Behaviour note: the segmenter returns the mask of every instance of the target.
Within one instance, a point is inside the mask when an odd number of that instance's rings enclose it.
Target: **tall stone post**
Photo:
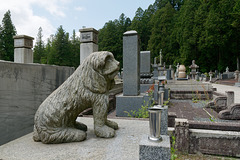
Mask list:
[[[124,33],[123,40],[123,65],[124,69],[123,82],[123,95],[126,96],[135,96],[139,95],[140,91],[140,58],[139,41],[139,37],[136,31],[128,31]]]
[[[140,94],[140,58],[139,41],[139,37],[136,31],[128,31],[124,33],[123,38],[123,67],[124,71],[123,76],[123,94],[117,95],[116,98],[116,115],[119,116],[128,116],[128,114],[132,114],[131,110],[132,111],[138,111],[141,107],[143,105],[147,105],[145,104],[144,103],[144,94]],[[150,102],[145,102],[148,103]]]
[[[225,92],[227,96],[227,107],[228,107],[232,104],[234,103],[234,92],[232,91],[227,91]]]
[[[33,52],[32,50],[33,46],[33,42],[34,38],[29,36],[23,35],[13,36],[14,40],[14,62],[19,63],[33,63]]]
[[[85,58],[89,55],[94,52],[97,52],[98,50],[98,31],[93,28],[84,28],[79,30],[80,32],[80,43],[81,41],[80,48],[80,64],[82,63]]]
[[[188,153],[189,149],[189,124],[187,119],[180,119],[176,118],[175,121],[175,138],[176,136],[175,147],[176,149],[181,152]]]

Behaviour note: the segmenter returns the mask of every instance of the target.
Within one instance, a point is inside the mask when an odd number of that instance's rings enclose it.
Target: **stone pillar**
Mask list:
[[[124,33],[123,40],[123,65],[124,69],[123,84],[123,95],[126,96],[135,96],[139,95],[140,91],[140,58],[139,41],[139,37],[136,31],[128,31]]]
[[[33,52],[32,50],[33,46],[33,42],[34,38],[29,36],[23,35],[13,36],[14,40],[14,62],[19,63],[33,63]]]
[[[232,91],[228,91],[224,92],[227,94],[227,107],[234,103],[234,92]]]
[[[97,52],[98,50],[98,31],[93,28],[84,28],[79,30],[80,32],[80,43],[81,41],[80,48],[80,64],[82,63],[87,56],[94,52]]]
[[[175,121],[175,138],[176,136],[175,147],[176,149],[181,152],[188,153],[189,147],[189,124],[187,119],[182,119],[176,118]]]
[[[151,56],[151,52],[149,51],[141,51],[140,54],[140,74],[150,74],[151,70],[151,58],[150,60]]]

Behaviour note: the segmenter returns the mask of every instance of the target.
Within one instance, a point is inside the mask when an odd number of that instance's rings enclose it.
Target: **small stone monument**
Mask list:
[[[212,80],[213,72],[211,71],[209,72],[210,80],[208,81],[212,82]]]
[[[188,67],[191,69],[191,70],[190,74],[192,79],[195,79],[195,77],[197,73],[197,68],[198,68],[200,67],[195,64],[195,60],[192,60],[192,65]]]
[[[33,63],[33,52],[32,50],[33,46],[33,42],[34,38],[29,36],[23,35],[13,36],[14,40],[14,62],[19,63]]]
[[[97,52],[98,50],[98,31],[93,28],[84,28],[79,30],[80,32],[80,43],[81,41],[80,48],[80,64],[82,64],[85,58],[89,55],[94,52]]]
[[[180,79],[184,78],[182,79],[186,78],[186,71],[185,73],[186,69],[184,65],[180,65],[179,68],[178,79]]]
[[[240,82],[239,73],[240,73],[237,69],[237,71],[235,71],[235,75],[237,80],[237,83],[235,83],[235,86],[240,87]]]
[[[160,61],[160,66],[162,66],[162,50],[161,48],[159,57]]]
[[[140,109],[143,104],[143,99],[144,95],[140,93],[140,58],[139,41],[139,37],[137,32],[135,31],[128,31],[124,33],[123,38],[123,65],[124,69],[123,80],[123,94],[116,96],[116,115],[119,116],[124,117],[122,116],[127,116],[127,112],[131,113],[131,110],[136,110]]]
[[[226,73],[230,72],[229,71],[229,67],[226,67]]]
[[[179,68],[180,64],[179,66],[179,62],[176,67],[175,78],[178,78]]]

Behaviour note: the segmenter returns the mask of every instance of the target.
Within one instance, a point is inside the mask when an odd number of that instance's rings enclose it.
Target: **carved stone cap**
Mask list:
[[[27,39],[34,40],[34,38],[26,35],[17,35],[12,37],[15,39]]]
[[[87,43],[92,42],[96,44],[98,43],[98,31],[93,28],[84,28],[79,30],[80,32],[80,42],[83,43]]]
[[[78,30],[82,33],[83,32],[93,32],[97,34],[99,33],[96,29],[92,28],[85,28]]]
[[[138,34],[137,31],[133,30],[129,31],[128,31],[123,34],[125,36],[137,35]]]
[[[32,48],[33,46],[33,42],[34,38],[29,36],[23,35],[16,35],[18,36],[13,36],[14,40],[14,47],[17,48]]]

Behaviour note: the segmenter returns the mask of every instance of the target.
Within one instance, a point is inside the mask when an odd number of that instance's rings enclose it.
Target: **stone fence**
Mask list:
[[[240,157],[240,152],[239,148],[240,144],[240,127],[238,123],[221,123],[201,122],[197,122],[189,121],[186,119],[175,119],[175,124],[174,128],[169,127],[169,133],[175,136],[176,140],[175,144],[175,148],[180,152],[193,154],[200,153],[205,154],[218,155],[236,157]]]
[[[69,77],[73,73],[75,69],[71,67],[59,66],[55,66],[35,64],[28,64],[8,62],[4,61],[0,61],[0,126],[0,145],[10,141],[33,131],[33,122],[35,113],[39,106],[47,96],[51,93]]]

